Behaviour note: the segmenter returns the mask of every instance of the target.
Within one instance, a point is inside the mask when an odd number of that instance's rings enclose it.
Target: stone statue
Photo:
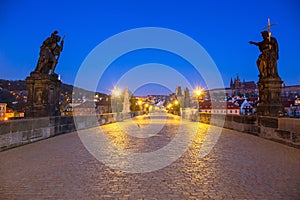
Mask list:
[[[123,111],[121,112],[125,113],[129,113],[130,112],[130,108],[129,95],[129,90],[127,86],[124,92],[124,98],[123,107]]]
[[[263,39],[263,41],[259,42],[255,42],[251,41],[248,43],[258,46],[261,53],[256,63],[257,63],[258,68],[260,73],[260,78],[273,78],[278,77],[277,62],[279,58],[278,53],[278,45],[277,40],[273,37],[270,36],[270,32],[266,31],[262,31],[264,32],[261,32]]]
[[[281,101],[281,91],[282,81],[278,73],[277,66],[277,60],[279,59],[278,52],[278,45],[277,40],[273,37],[271,37],[271,33],[270,28],[276,24],[270,24],[270,19],[268,19],[268,25],[267,27],[268,31],[261,32],[263,39],[261,42],[255,42],[251,41],[248,43],[258,46],[261,53],[258,58],[256,62],[260,73],[259,76],[259,80],[257,84],[259,91],[259,102],[257,106],[257,115],[262,116],[271,116],[275,117],[282,116],[284,110]]]
[[[61,52],[63,48],[64,40],[65,36],[61,41],[61,38],[58,34],[58,32],[56,29],[51,35],[50,37],[49,37],[45,40],[40,48],[40,56],[35,71],[44,74],[49,74],[51,69],[51,74],[54,74],[54,71],[58,62],[59,57]],[[60,43],[60,44],[57,43],[61,42]]]

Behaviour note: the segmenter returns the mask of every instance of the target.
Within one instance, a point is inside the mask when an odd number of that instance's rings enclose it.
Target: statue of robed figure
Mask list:
[[[51,35],[50,37],[49,37],[45,40],[40,48],[40,54],[38,62],[35,71],[44,74],[49,74],[51,70],[51,74],[53,74],[59,59],[61,51],[63,50],[64,38],[66,37],[61,38],[58,34],[58,30],[55,30]]]
[[[37,117],[60,116],[59,101],[60,103],[61,85],[62,83],[58,75],[54,72],[60,56],[64,43],[64,37],[63,39],[58,35],[58,31],[54,30],[51,34],[43,43],[40,48],[40,53],[37,65],[34,71],[30,73],[30,76],[26,77],[26,84],[28,93],[27,97],[27,101],[25,109],[25,117],[30,117],[28,118]]]
[[[260,73],[259,77],[262,78],[274,78],[278,77],[277,62],[279,58],[279,56],[278,52],[279,52],[277,40],[273,37],[271,37],[270,26],[271,26],[269,23],[268,27],[268,31],[265,31],[261,32],[261,33],[263,40],[260,42],[255,42],[251,41],[248,43],[258,46],[261,53],[258,58],[256,62],[257,65]]]
[[[258,68],[260,73],[259,76],[259,80],[257,84],[259,92],[259,102],[257,106],[257,114],[261,116],[282,116],[284,111],[281,101],[281,89],[282,81],[278,73],[277,62],[279,58],[278,51],[279,53],[277,40],[271,36],[271,32],[270,29],[272,25],[270,23],[270,19],[268,19],[268,25],[267,27],[268,31],[261,32],[263,39],[261,42],[255,42],[251,41],[248,43],[258,46],[261,53],[258,58],[256,62]]]

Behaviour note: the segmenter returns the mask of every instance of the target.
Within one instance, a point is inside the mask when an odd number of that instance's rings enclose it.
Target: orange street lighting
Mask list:
[[[138,105],[142,105],[142,101],[140,100],[138,100]]]
[[[196,88],[194,92],[198,98],[202,93],[202,89],[198,87],[199,88]]]
[[[112,92],[113,96],[117,97],[121,95],[121,93],[120,89],[116,88],[114,88]]]
[[[175,100],[174,103],[176,105],[180,104],[179,103],[178,100]]]
[[[201,98],[203,91],[200,87],[197,87],[194,92],[197,98],[198,104],[198,111],[200,111],[200,104]]]

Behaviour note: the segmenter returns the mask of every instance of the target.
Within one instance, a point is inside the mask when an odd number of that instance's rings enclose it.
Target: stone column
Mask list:
[[[259,95],[259,103],[257,107],[257,114],[261,116],[272,116],[276,117],[284,115],[283,114],[283,107],[281,101],[281,91],[282,81],[280,77],[276,77],[274,78],[262,78],[258,81]]]
[[[26,107],[25,112],[25,116],[30,118],[34,117],[59,116],[60,114],[59,103],[61,82],[58,78],[58,74],[54,74],[50,75],[37,72],[32,72],[29,77],[26,78],[26,83],[28,91],[28,95]]]

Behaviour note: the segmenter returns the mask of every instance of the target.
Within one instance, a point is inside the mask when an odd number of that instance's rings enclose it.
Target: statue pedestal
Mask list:
[[[26,78],[26,83],[28,91],[28,95],[26,107],[25,112],[25,117],[37,117],[56,116],[60,115],[59,103],[61,82],[58,78],[57,74],[50,75],[37,72],[32,72],[29,77]]]
[[[282,116],[284,110],[281,101],[281,91],[282,81],[280,77],[275,77],[277,78],[266,78],[262,79],[262,78],[258,81],[259,95],[259,103],[257,107],[257,114],[261,116],[273,116],[275,117]]]

